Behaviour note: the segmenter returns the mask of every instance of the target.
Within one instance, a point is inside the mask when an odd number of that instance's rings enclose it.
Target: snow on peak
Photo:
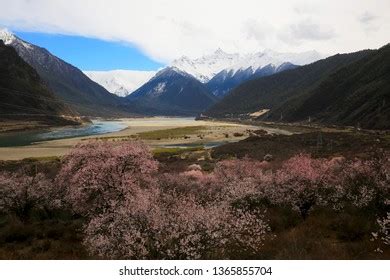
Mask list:
[[[29,49],[29,50],[33,48],[32,45],[22,40],[16,36],[6,28],[0,28],[0,40],[2,40],[3,41],[5,45],[17,45],[22,46],[27,49]]]
[[[279,53],[269,49],[267,49],[263,52],[265,53],[269,56],[276,58],[281,61],[285,62],[289,62],[296,65],[306,65],[321,59],[325,56],[321,54],[314,50],[298,53]]]
[[[254,72],[258,69],[263,68],[267,66],[275,67],[276,68],[283,64],[286,61],[279,60],[279,59],[269,55],[267,53],[263,52],[259,52],[257,53],[244,55],[242,56],[241,57],[239,62],[226,69],[228,72],[231,71],[236,72],[240,70],[250,69]]]
[[[174,75],[179,74],[183,76],[186,76],[194,78],[191,74],[185,71],[174,66],[170,66],[166,67],[157,72],[154,77],[151,78],[154,79],[155,79],[161,76],[167,77],[174,76]]]
[[[226,53],[220,48],[218,48],[214,53],[214,54],[219,55],[225,55],[228,53]]]
[[[11,44],[16,39],[15,35],[8,30],[9,29],[4,28],[0,28],[0,40],[1,40],[7,45]]]
[[[235,72],[242,70],[250,69],[254,72],[259,69],[269,66],[277,68],[286,63],[291,63],[297,65],[304,65],[320,59],[324,57],[316,51],[312,51],[300,53],[279,53],[269,49],[259,52],[248,54],[226,53],[220,47],[214,52],[195,59],[190,59],[189,57],[185,56],[175,60],[170,65],[190,74],[202,82],[208,82],[210,79],[223,70]]]
[[[124,70],[112,70],[110,71],[83,71],[89,78],[102,86],[110,92],[119,96],[124,97],[130,94],[140,87],[145,83],[151,79],[156,73],[155,71],[146,71]]]
[[[214,76],[222,70],[227,68],[233,65],[238,62],[239,58],[239,54],[229,54],[225,52],[221,49],[217,49],[214,53],[197,58],[193,60],[185,56],[173,61],[170,65],[190,74],[202,82],[206,82],[210,80]]]

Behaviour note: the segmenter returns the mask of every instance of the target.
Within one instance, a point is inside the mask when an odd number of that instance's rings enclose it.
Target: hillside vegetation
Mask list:
[[[378,50],[367,50],[349,54],[340,54],[318,61],[314,63],[267,77],[261,78],[244,83],[236,88],[220,102],[209,109],[204,115],[217,118],[232,117],[247,117],[251,113],[264,109],[271,109],[268,113],[260,117],[264,120],[297,122],[295,121],[315,121],[323,123],[358,126],[379,129],[389,128],[390,122],[390,110],[388,104],[390,96],[390,46],[388,45]]]
[[[295,100],[289,100],[274,110],[270,117],[275,120],[282,112],[287,121],[301,121],[310,118],[315,121],[331,124],[362,126],[366,128],[381,129],[390,129],[390,44],[368,55],[362,59],[343,68],[334,73],[320,83],[321,84],[313,90]]]
[[[0,39],[0,119],[4,121],[7,120],[26,120],[33,121],[38,120],[47,124],[57,124],[74,123],[77,118],[75,113],[67,106],[54,96],[54,95],[43,82],[37,72],[22,59],[18,55],[12,47],[5,46]]]

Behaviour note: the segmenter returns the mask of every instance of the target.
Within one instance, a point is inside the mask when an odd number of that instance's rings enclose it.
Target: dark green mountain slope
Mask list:
[[[75,123],[78,119],[75,113],[58,99],[55,96],[43,83],[37,72],[18,55],[14,48],[7,46],[0,39],[0,120],[34,121],[38,120],[47,124],[64,124]]]
[[[55,56],[45,49],[22,40],[11,33],[3,32],[3,36],[7,39],[6,44],[15,48],[20,57],[36,70],[40,76],[53,91],[56,96],[62,100],[70,104],[71,107],[83,115],[90,116],[117,116],[123,113],[118,107],[120,106],[122,99],[115,95],[110,93],[100,85],[91,80],[79,69]]]
[[[264,109],[271,109],[271,114],[274,109],[292,98],[297,98],[304,95],[317,87],[325,79],[333,73],[342,68],[365,57],[374,51],[367,50],[349,54],[340,54],[294,69],[285,71],[274,75],[253,80],[244,83],[233,90],[221,101],[210,108],[205,114],[207,116],[220,118],[227,117],[236,117],[240,115],[246,115]]]
[[[201,83],[192,76],[173,67],[167,67],[156,74],[152,79],[126,98],[132,111],[147,115],[172,115],[195,116],[209,107],[216,102],[216,97],[211,94],[204,84]]]
[[[324,123],[335,124],[359,126],[364,128],[379,129],[390,129],[390,44],[376,51],[372,52],[360,60],[345,67],[337,71],[324,80],[321,84],[301,97],[285,102],[273,110],[269,117],[275,120],[282,113],[286,121],[297,121],[310,120]]]

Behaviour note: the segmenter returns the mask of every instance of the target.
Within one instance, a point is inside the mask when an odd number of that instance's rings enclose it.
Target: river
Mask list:
[[[249,136],[249,131],[263,129],[270,133],[277,134],[291,134],[291,132],[274,128],[210,121],[197,121],[193,118],[175,117],[151,117],[149,118],[128,118],[117,120],[93,120],[91,124],[75,127],[52,128],[52,129],[17,132],[11,133],[4,133],[0,134],[0,160],[17,160],[25,158],[40,158],[64,155],[75,145],[81,141],[100,137],[106,139],[110,139],[117,141],[137,138],[138,133],[175,128],[196,126],[200,129],[196,130],[192,134],[187,132],[179,137],[166,137],[142,140],[152,148],[162,147],[163,148],[186,148],[196,146],[202,146],[206,148],[210,148],[230,142],[237,142]]]
[[[111,121],[93,120],[91,124],[81,126],[58,128],[53,129],[49,130],[38,130],[18,132],[6,133],[0,134],[0,147],[24,146],[45,141],[70,138],[104,134],[112,132],[116,132],[124,129],[128,126],[125,122],[121,121]]]

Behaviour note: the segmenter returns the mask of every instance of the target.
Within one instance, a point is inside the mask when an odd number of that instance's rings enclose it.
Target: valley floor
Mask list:
[[[56,127],[71,126],[80,125],[84,123],[88,122],[88,120],[75,117],[71,117],[65,118],[53,116],[49,117],[45,115],[40,116],[36,115],[31,116],[27,122],[25,119],[27,115],[21,115],[21,120],[15,119],[17,118],[11,119],[0,118],[0,133],[6,133],[22,131],[27,131],[43,129],[52,129]]]
[[[88,140],[99,139],[109,141],[123,141],[131,139],[139,139],[144,141],[153,148],[160,147],[175,147],[198,146],[212,146],[241,140],[249,136],[250,132],[260,128],[251,125],[237,124],[222,122],[200,121],[195,121],[190,118],[138,118],[134,119],[121,119],[119,121],[128,127],[120,131],[99,135],[71,138],[39,142],[26,146],[4,147],[0,147],[0,160],[20,160],[26,158],[38,158],[55,157],[64,155],[75,145],[80,142]]]
[[[390,135],[387,131],[380,133],[331,128],[284,126],[272,124],[237,124],[224,122],[182,121],[172,125],[163,120],[151,122],[147,120],[140,120],[137,126],[133,121],[128,120],[128,127],[121,131],[103,135],[51,141],[25,147],[0,148],[0,171],[13,171],[23,168],[56,175],[61,165],[58,156],[65,153],[78,142],[97,138],[115,143],[139,138],[152,146],[155,159],[159,162],[161,172],[179,173],[187,171],[190,165],[199,165],[204,172],[211,172],[222,159],[249,158],[260,161],[269,156],[269,169],[278,170],[284,161],[300,153],[310,154],[315,158],[335,158],[339,157],[369,159],[390,151]],[[377,251],[379,242],[372,242],[372,232],[377,231],[377,212],[369,208],[347,207],[336,215],[333,209],[319,207],[312,211],[307,219],[302,219],[298,213],[285,207],[267,206],[267,216],[274,238],[267,238],[260,253],[255,255],[238,254],[236,258],[247,259],[390,259],[390,246],[382,247],[382,252]],[[98,257],[88,254],[82,243],[83,237],[81,233],[84,222],[82,218],[65,212],[48,215],[33,214],[28,224],[12,216],[0,215],[0,259],[94,259]],[[207,143],[224,144],[206,149]],[[280,134],[266,134],[268,128]]]

